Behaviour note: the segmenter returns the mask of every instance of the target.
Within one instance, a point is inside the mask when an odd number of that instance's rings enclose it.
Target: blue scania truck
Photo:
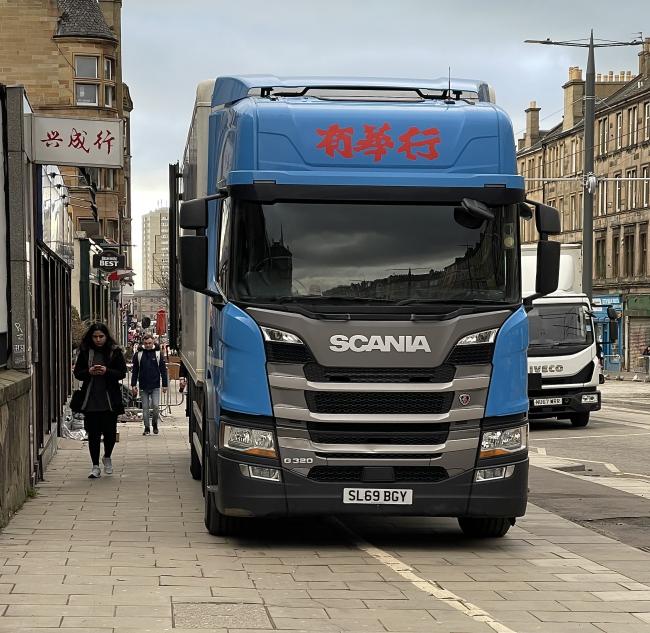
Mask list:
[[[253,517],[348,514],[457,517],[463,532],[474,536],[501,537],[526,509],[528,468],[527,319],[521,293],[519,224],[534,217],[539,236],[536,297],[556,289],[560,245],[547,238],[560,229],[556,210],[525,199],[523,178],[516,174],[515,145],[510,119],[494,102],[492,89],[482,81],[233,76],[200,83],[183,161],[178,240],[180,270],[179,347],[189,377],[188,409],[192,476],[203,481],[206,527],[212,534],[232,534]]]

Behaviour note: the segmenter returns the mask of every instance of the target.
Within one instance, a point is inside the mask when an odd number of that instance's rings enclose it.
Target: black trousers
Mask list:
[[[104,442],[104,456],[110,458],[116,441],[117,425],[117,414],[110,411],[105,411],[101,412],[84,412],[84,427],[88,434],[88,442],[89,450],[93,465],[99,465],[101,439],[103,434]]]

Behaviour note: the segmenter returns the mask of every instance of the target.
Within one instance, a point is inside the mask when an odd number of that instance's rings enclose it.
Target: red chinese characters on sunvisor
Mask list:
[[[401,154],[409,160],[416,160],[420,158],[433,161],[439,157],[437,146],[441,141],[439,130],[434,127],[423,129],[413,126],[403,133],[396,137],[398,143],[397,147],[393,136],[388,133],[391,129],[390,123],[385,123],[379,126],[363,124],[363,135],[358,135],[355,143],[355,129],[351,127],[341,127],[337,122],[324,129],[316,129],[317,134],[323,139],[315,146],[324,151],[330,158],[335,158],[337,154],[345,158],[352,158],[355,153],[372,157],[374,162],[381,161],[390,150]]]

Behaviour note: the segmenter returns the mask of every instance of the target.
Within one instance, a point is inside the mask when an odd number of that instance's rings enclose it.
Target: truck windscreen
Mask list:
[[[555,304],[555,305],[537,305],[528,313],[529,327],[529,345],[534,346],[548,347],[566,345],[590,345],[593,341],[593,334],[591,320],[582,305]]]
[[[517,215],[515,206],[492,207],[493,218],[476,217],[458,205],[412,205],[365,203],[323,203],[287,202],[264,204],[236,201],[231,219],[233,226],[230,271],[230,296],[251,303],[281,301],[334,303],[343,301],[364,304],[375,302],[390,305],[433,302],[474,303],[516,303],[519,299],[519,269]]]

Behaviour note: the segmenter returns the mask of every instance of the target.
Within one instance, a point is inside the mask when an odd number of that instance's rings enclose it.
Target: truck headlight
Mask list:
[[[498,328],[474,333],[461,338],[456,345],[463,346],[481,344],[489,344],[495,341],[498,330]]]
[[[481,438],[480,459],[502,456],[522,450],[527,447],[528,429],[528,425],[524,425],[508,429],[494,430],[489,430],[483,431]]]
[[[283,343],[303,345],[305,344],[299,337],[292,333],[273,328],[262,326],[261,329],[264,340],[268,342]]]
[[[222,446],[226,448],[250,455],[273,458],[277,458],[273,431],[233,426],[226,424],[222,424]]]
[[[596,394],[584,394],[581,398],[581,403],[584,404],[597,404],[598,402],[598,395]]]

